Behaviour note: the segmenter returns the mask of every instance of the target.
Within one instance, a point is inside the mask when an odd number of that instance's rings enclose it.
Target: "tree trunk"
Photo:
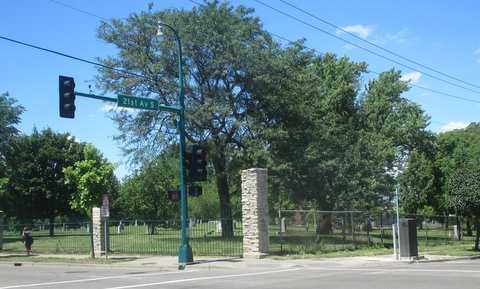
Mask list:
[[[458,241],[461,241],[463,232],[461,221],[460,222],[460,218],[457,214],[456,217],[457,231],[458,237],[457,235]]]
[[[474,250],[478,251],[479,249],[480,230],[480,225],[478,219],[476,220],[475,221],[476,234]]]
[[[148,234],[150,235],[154,235],[155,233],[155,227],[156,227],[154,223],[152,223],[154,222],[150,223],[147,225],[148,229]]]
[[[467,236],[471,237],[472,235],[473,237],[473,234],[471,226],[470,220],[471,219],[467,218],[466,225]]]
[[[53,215],[52,214],[49,218],[49,236],[52,237],[54,236],[54,226],[55,216]]]
[[[231,208],[228,181],[225,163],[225,156],[218,156],[213,160],[216,178],[216,184],[219,198],[220,206],[220,215],[221,221],[222,237],[233,237],[233,225],[232,212]]]

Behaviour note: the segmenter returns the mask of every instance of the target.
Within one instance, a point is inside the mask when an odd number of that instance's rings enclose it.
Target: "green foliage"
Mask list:
[[[49,129],[39,132],[35,129],[30,136],[20,136],[11,141],[10,149],[5,154],[7,180],[4,185],[5,190],[4,199],[0,204],[0,209],[4,209],[9,216],[15,216],[21,220],[27,221],[33,218],[48,218],[52,219],[56,216],[61,215],[68,216],[73,214],[69,207],[68,202],[74,191],[71,187],[64,185],[63,168],[72,165],[83,158],[82,153],[83,144],[76,143],[70,134],[56,133]]]
[[[15,126],[20,123],[20,115],[25,111],[24,107],[16,104],[16,100],[7,93],[2,93],[0,96],[0,156],[2,156],[3,151],[8,147],[8,143],[14,136],[18,135],[19,131]]]
[[[134,174],[126,178],[122,183],[118,198],[114,201],[114,205],[126,219],[138,218],[148,220],[163,220],[165,221],[178,218],[178,203],[168,200],[167,195],[167,190],[174,190],[178,189],[178,163],[173,154],[165,154],[145,165]]]
[[[20,115],[23,113],[24,109],[21,105],[16,105],[16,100],[8,95],[8,93],[2,93],[0,96],[0,203],[5,202],[4,199],[2,202],[2,195],[6,194],[5,190],[5,186],[8,182],[8,179],[5,173],[6,169],[6,164],[5,155],[7,150],[11,148],[11,142],[15,136],[17,136],[19,132],[15,125],[20,124]]]
[[[114,197],[118,188],[118,182],[114,174],[114,168],[93,145],[87,144],[83,149],[83,155],[84,159],[76,162],[71,166],[64,168],[63,172],[65,175],[65,184],[69,185],[76,189],[76,193],[72,197],[69,204],[72,208],[90,215],[92,207],[99,206],[101,202],[102,195],[107,194]]]
[[[475,170],[457,170],[450,175],[447,181],[447,186],[449,193],[447,200],[448,206],[454,209],[458,212],[461,212],[466,215],[472,215],[480,219],[480,168]]]
[[[220,201],[222,219],[231,219],[230,189],[232,181],[231,166],[239,157],[234,151],[240,151],[253,136],[249,127],[250,119],[248,114],[255,101],[251,96],[260,84],[261,77],[269,72],[270,63],[277,52],[278,46],[263,28],[258,18],[252,16],[253,10],[242,6],[234,7],[218,1],[211,1],[189,11],[171,9],[157,12],[149,11],[131,15],[125,20],[112,20],[111,25],[103,24],[98,31],[98,37],[118,48],[118,56],[102,59],[103,63],[143,74],[149,78],[130,78],[113,71],[102,69],[98,78],[98,85],[106,91],[130,93],[134,95],[155,98],[166,104],[176,103],[178,70],[176,60],[176,44],[170,31],[165,29],[163,39],[157,36],[158,22],[163,21],[178,30],[183,45],[186,82],[186,125],[187,139],[191,142],[206,145],[209,149],[209,158],[216,176],[215,180]],[[118,138],[122,143],[127,154],[135,160],[142,162],[156,155],[175,142],[177,132],[172,123],[173,118],[169,113],[141,111],[134,115],[124,112],[114,116],[121,133]],[[224,230],[234,232],[230,229]]]

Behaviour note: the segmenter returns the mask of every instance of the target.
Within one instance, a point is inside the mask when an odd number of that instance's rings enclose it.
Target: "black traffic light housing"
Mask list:
[[[190,182],[194,182],[205,181],[207,180],[207,153],[206,149],[202,146],[195,144],[189,146],[185,154],[186,166],[188,173],[188,178]]]
[[[75,94],[74,90],[75,86],[74,78],[66,76],[59,76],[59,107],[60,117],[67,118],[75,118]]]
[[[203,191],[201,186],[195,185],[190,185],[188,189],[188,194],[193,197],[198,197],[202,195]]]

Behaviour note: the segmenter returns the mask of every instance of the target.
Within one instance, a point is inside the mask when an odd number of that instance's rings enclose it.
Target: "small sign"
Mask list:
[[[136,108],[141,109],[154,110],[158,110],[159,106],[159,104],[158,100],[146,98],[142,98],[124,95],[119,94],[117,100],[117,105],[121,107]]]
[[[107,194],[103,194],[102,197],[102,205],[100,210],[101,216],[102,217],[109,217],[109,195]]]

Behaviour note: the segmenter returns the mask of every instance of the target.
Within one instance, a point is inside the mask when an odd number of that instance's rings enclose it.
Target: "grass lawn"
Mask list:
[[[330,234],[316,234],[314,229],[300,226],[289,226],[287,232],[280,234],[278,226],[272,225],[270,229],[270,251],[272,255],[284,256],[288,255],[333,257],[348,256],[360,256],[386,254],[393,253],[391,229],[375,229],[368,232],[351,232],[336,230]],[[146,225],[124,225],[123,230],[117,231],[117,226],[110,226],[110,245],[111,255],[123,255],[127,254],[138,255],[177,255],[180,244],[180,230],[176,228],[170,228],[156,227],[155,234],[149,234]],[[195,256],[242,256],[242,237],[241,226],[237,225],[232,238],[223,238],[217,228],[216,224],[205,223],[193,226],[189,231],[190,243]],[[33,251],[40,254],[82,254],[87,255],[90,251],[90,237],[85,227],[65,230],[58,229],[53,237],[49,236],[46,230],[37,230],[33,232],[34,240]],[[466,237],[461,241],[456,241],[442,228],[426,228],[417,230],[419,254],[427,254],[468,256],[477,254],[471,250],[474,242],[473,237]],[[4,252],[25,252],[24,246],[18,232],[5,232],[4,239]]]

